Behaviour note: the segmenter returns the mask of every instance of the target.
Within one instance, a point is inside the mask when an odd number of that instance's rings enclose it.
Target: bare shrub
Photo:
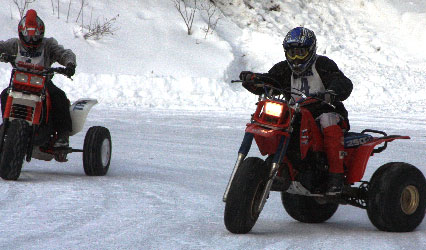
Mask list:
[[[100,22],[98,18],[93,25],[91,23],[90,25],[85,27],[88,31],[84,33],[83,37],[85,38],[83,39],[87,39],[91,38],[95,40],[99,40],[103,37],[107,35],[113,35],[116,30],[117,32],[118,28],[113,27],[114,23],[117,19],[120,16],[118,15],[110,19],[106,19],[105,18],[103,22]]]
[[[220,18],[221,18],[220,14],[217,14],[218,9],[214,2],[210,0],[207,0],[201,4],[199,8],[201,12],[202,10],[207,16],[207,27],[202,29],[205,33],[205,40],[209,33],[212,33],[215,29]]]
[[[66,21],[68,24],[70,11],[71,5],[71,0],[69,2],[67,14],[67,19]]]
[[[85,1],[87,0],[81,0],[81,4],[80,9],[75,22],[77,23],[80,18],[81,15],[81,25],[83,28],[84,24],[84,7],[88,5],[89,4]]]
[[[190,35],[192,34],[192,27],[197,7],[197,0],[192,0],[193,2],[193,7],[189,7],[188,5],[190,0],[171,0],[174,4],[176,9],[177,9],[181,16],[184,21],[187,28],[187,34]],[[188,12],[188,8],[190,8],[190,12],[189,10]]]

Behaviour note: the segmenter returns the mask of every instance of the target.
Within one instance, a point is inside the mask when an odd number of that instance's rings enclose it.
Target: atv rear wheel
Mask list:
[[[282,203],[287,213],[293,218],[298,221],[306,223],[321,223],[327,220],[332,217],[338,208],[339,204],[335,203],[326,203],[320,202],[314,197],[292,194],[282,191],[281,196]]]
[[[245,159],[235,174],[234,178],[230,187],[225,206],[224,220],[226,228],[231,232],[237,234],[244,234],[249,232],[255,224],[261,211],[256,211],[260,203],[262,194],[265,189],[268,178],[270,167],[262,159],[255,157],[250,157]]]
[[[4,180],[16,180],[19,178],[27,148],[29,132],[29,126],[27,122],[19,119],[15,119],[10,123],[6,132],[5,137],[3,144],[3,151],[1,152],[0,175]]]
[[[89,128],[87,132],[85,137],[83,151],[83,164],[84,170],[86,175],[91,176],[102,176],[106,174],[109,168],[111,156],[111,150],[112,148],[110,132],[107,128],[99,126]]]
[[[370,220],[375,227],[382,231],[399,232],[409,232],[414,230],[422,221],[425,215],[426,203],[426,181],[424,176],[420,170],[410,164],[401,162],[391,162],[380,167],[373,175],[370,182],[367,204],[367,213]]]

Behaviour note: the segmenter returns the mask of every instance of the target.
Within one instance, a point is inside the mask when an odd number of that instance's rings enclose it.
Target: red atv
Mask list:
[[[33,158],[48,161],[54,159],[61,163],[67,161],[67,154],[74,152],[83,152],[83,165],[86,175],[95,176],[105,175],[109,169],[111,154],[111,138],[109,130],[104,127],[96,126],[89,128],[85,137],[83,149],[76,149],[69,147],[57,148],[53,147],[57,139],[57,134],[52,125],[51,118],[51,103],[49,94],[45,86],[46,82],[56,73],[65,75],[64,68],[47,68],[24,62],[15,63],[15,56],[6,55],[2,54],[2,60],[12,64],[13,68],[11,75],[6,106],[0,132],[0,176],[6,180],[17,180],[20,175],[24,158],[28,162]],[[69,136],[74,135],[82,130],[88,113],[97,102],[95,99],[80,99],[70,106],[73,132]]]
[[[347,132],[344,137],[345,152],[344,165],[345,184],[341,194],[330,196],[325,195],[328,170],[326,155],[323,146],[323,138],[320,130],[308,109],[309,105],[314,105],[324,101],[320,98],[303,96],[297,101],[292,98],[288,102],[284,96],[298,95],[294,92],[273,87],[266,83],[274,80],[263,76],[258,76],[251,84],[265,88],[265,93],[259,96],[256,110],[246,128],[246,132],[238,153],[238,157],[223,198],[225,204],[224,220],[226,228],[232,233],[241,234],[248,233],[255,224],[271,191],[281,191],[282,204],[289,215],[296,220],[307,223],[320,223],[329,219],[336,211],[340,204],[347,204],[366,209],[369,219],[379,230],[399,232],[412,231],[421,223],[425,215],[426,201],[426,181],[421,171],[412,165],[402,162],[390,162],[377,169],[369,182],[362,181],[369,157],[386,149],[387,143],[397,139],[409,139],[409,136],[387,135],[385,132],[367,129],[359,133]],[[253,139],[254,139],[262,155],[267,155],[266,160],[256,157],[246,157],[250,149]],[[378,137],[372,136],[378,133]],[[354,183],[360,183],[357,187]]]

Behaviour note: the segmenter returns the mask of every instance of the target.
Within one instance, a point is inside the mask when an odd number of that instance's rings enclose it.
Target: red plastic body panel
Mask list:
[[[41,75],[24,72],[17,70],[14,74],[12,79],[13,81],[14,91],[20,92],[21,91],[28,91],[33,93],[37,95],[37,94],[41,92],[44,87],[46,81],[46,77]],[[43,102],[37,102],[34,111],[34,117],[31,107],[27,107],[27,115],[24,120],[31,121],[34,125],[39,125],[42,111],[43,107]],[[4,118],[10,118],[11,113],[13,113],[13,106],[12,108],[14,98],[12,96],[8,96],[5,108]],[[46,116],[46,122],[49,116],[49,111],[51,108],[51,102],[50,97],[46,89],[46,105],[47,109]],[[31,84],[31,77],[35,76],[43,79],[42,84],[38,85]],[[18,73],[27,75],[28,77],[27,81],[23,82],[16,80],[16,76]],[[37,70],[42,70],[43,68],[37,68]]]
[[[4,113],[4,118],[9,118],[12,104],[13,99],[10,95],[9,97],[8,95],[7,100]]]
[[[16,71],[13,77],[13,84],[16,89],[18,89],[27,91],[34,92],[38,93],[39,92],[43,89],[46,79],[44,76],[42,76],[35,74],[28,73],[26,72]],[[43,80],[41,85],[35,85],[30,83],[32,77],[38,77],[43,79]],[[16,78],[17,74],[24,74],[28,76],[28,78],[26,82],[22,82],[17,80]]]
[[[37,102],[39,103],[36,103],[36,107],[34,113],[34,115],[33,124],[38,125],[40,124],[40,119],[42,107],[42,103],[41,102]]]
[[[346,181],[348,183],[353,183],[361,181],[364,175],[367,164],[369,159],[372,154],[375,147],[380,144],[386,142],[390,142],[396,139],[410,139],[410,136],[397,136],[399,137],[387,138],[375,138],[371,141],[356,148],[346,149],[347,154],[344,160],[345,166],[347,166],[348,170]]]
[[[323,137],[311,113],[305,108],[301,108],[302,117],[300,131],[300,143],[301,157],[303,160],[306,156],[310,148],[315,152],[319,151],[323,151]]]
[[[296,112],[285,103],[267,100],[259,102],[256,111],[253,116],[254,123],[247,123],[246,132],[254,134],[254,138],[261,154],[266,155],[275,154],[282,136],[290,137],[290,134],[285,130],[289,128],[291,120],[290,119]],[[373,151],[376,146],[383,143],[392,141],[396,139],[411,139],[407,136],[386,136],[376,138],[356,148],[345,148],[345,154],[344,163],[347,169],[346,178],[346,182],[351,184],[362,180],[369,158],[373,155]],[[300,127],[300,147],[302,160],[306,157],[308,152],[311,150],[315,152],[324,152],[323,136],[310,111],[302,106],[300,109],[302,115]],[[282,117],[278,117],[272,118],[264,113],[264,106],[266,102],[272,102],[279,103],[283,105]],[[291,178],[294,180],[295,171],[290,161],[285,157],[284,162],[289,167]]]
[[[276,152],[281,136],[289,136],[288,132],[283,132],[283,131],[264,128],[258,125],[252,123],[248,124],[247,123],[246,132],[248,132],[254,134],[254,138],[261,154],[264,155],[274,154]]]

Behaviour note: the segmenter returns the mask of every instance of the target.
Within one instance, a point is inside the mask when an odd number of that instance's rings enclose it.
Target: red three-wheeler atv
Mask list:
[[[76,149],[69,147],[63,147],[59,148],[53,147],[57,139],[57,134],[53,127],[51,120],[51,104],[50,97],[45,85],[56,73],[66,75],[64,68],[45,68],[41,66],[25,62],[15,62],[16,56],[2,54],[2,61],[9,62],[14,66],[11,75],[4,115],[0,130],[0,176],[6,180],[17,180],[20,175],[24,158],[29,162],[33,158],[48,161],[54,159],[59,162],[67,162],[67,154],[74,152],[83,152],[83,167],[87,176],[101,176],[106,174],[109,168],[111,156],[111,137],[108,129],[100,126],[90,127],[86,134],[83,149]],[[98,101],[94,99],[79,99],[71,105],[70,110],[73,130],[70,137],[81,131],[90,110]]]
[[[344,170],[345,182],[341,195],[325,195],[328,167],[320,129],[308,109],[309,105],[316,105],[319,101],[324,105],[329,105],[323,98],[301,96],[296,101],[294,97],[288,101],[285,97],[297,95],[300,91],[283,90],[266,84],[274,79],[259,75],[251,82],[245,82],[264,88],[265,93],[259,96],[256,110],[246,128],[245,135],[238,153],[238,157],[223,198],[225,204],[224,220],[226,228],[232,233],[241,234],[248,233],[255,224],[271,191],[281,191],[282,204],[289,215],[300,222],[311,223],[320,223],[329,219],[336,211],[340,204],[347,204],[366,209],[369,219],[380,231],[405,232],[414,230],[422,221],[425,215],[426,201],[426,181],[421,171],[414,166],[403,162],[392,162],[385,164],[377,169],[369,182],[362,180],[370,156],[381,152],[387,148],[387,143],[397,139],[409,139],[409,136],[389,135],[381,131],[366,129],[360,133],[346,132],[344,139]],[[246,157],[250,149],[253,139],[254,139],[262,155],[267,156],[266,160],[256,157]]]

